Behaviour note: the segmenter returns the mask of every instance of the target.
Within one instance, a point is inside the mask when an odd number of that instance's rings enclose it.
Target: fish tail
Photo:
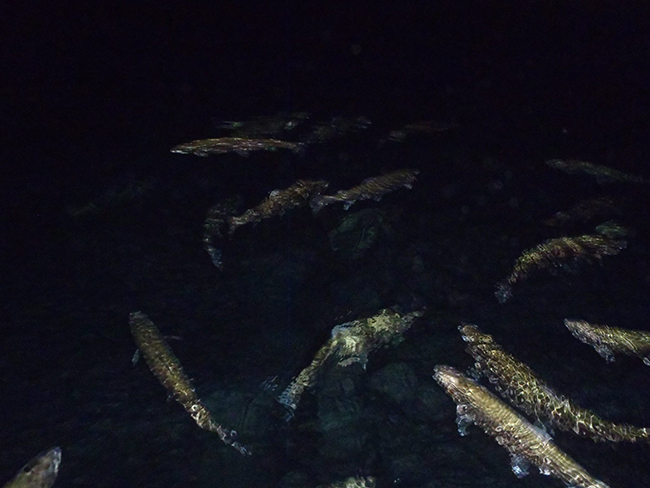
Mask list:
[[[291,151],[295,154],[303,156],[306,150],[307,144],[300,142],[295,144],[295,146],[291,148]]]

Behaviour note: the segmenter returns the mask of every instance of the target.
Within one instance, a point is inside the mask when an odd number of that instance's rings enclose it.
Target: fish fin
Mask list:
[[[136,350],[133,355],[131,361],[133,366],[135,366],[139,360],[141,354],[139,349],[136,349]]]
[[[240,156],[245,157],[249,157],[249,152],[245,150],[239,149],[235,149],[234,152]]]

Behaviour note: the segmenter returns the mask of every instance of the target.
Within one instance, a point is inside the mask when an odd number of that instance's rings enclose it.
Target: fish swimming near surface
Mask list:
[[[327,188],[328,182],[320,180],[298,180],[292,185],[285,189],[278,189],[274,190],[257,206],[248,210],[241,215],[228,217],[229,234],[232,235],[238,227],[253,222],[259,222],[264,219],[282,215],[288,210],[301,206],[306,205],[311,197],[319,194]]]
[[[624,182],[633,183],[647,183],[648,181],[641,177],[628,174],[603,165],[600,165],[584,161],[572,159],[551,159],[544,162],[549,166],[560,170],[569,174],[586,174],[595,177],[598,183]]]
[[[565,268],[569,268],[579,262],[590,262],[595,259],[600,261],[604,255],[615,255],[628,246],[626,240],[596,234],[571,237],[561,237],[548,240],[531,249],[525,251],[516,261],[512,271],[508,277],[497,284],[495,294],[500,303],[504,303],[513,296],[512,288],[514,285],[527,279],[534,270]]]
[[[3,486],[3,488],[50,488],[54,483],[56,479],[61,461],[61,450],[58,446],[42,452],[33,458],[17,473],[13,479]]]
[[[249,120],[241,121],[221,121],[216,124],[216,128],[230,130],[232,135],[236,137],[256,138],[265,137],[270,137],[277,138],[293,131],[308,120],[312,115],[307,112],[295,112],[287,114],[280,113],[273,116],[260,116]]]
[[[222,137],[209,139],[197,140],[175,146],[171,150],[172,153],[185,154],[192,154],[203,157],[206,157],[212,154],[224,154],[233,152],[245,156],[254,151],[267,150],[288,149],[294,152],[301,152],[304,147],[303,143],[285,141],[274,139],[258,139],[234,137]]]
[[[303,369],[278,398],[279,402],[289,410],[288,420],[290,419],[303,392],[315,384],[319,374],[329,359],[336,362],[337,366],[348,366],[355,363],[360,363],[365,370],[369,353],[380,347],[398,343],[403,340],[402,335],[406,330],[410,328],[415,319],[423,315],[424,309],[405,314],[401,314],[392,309],[383,309],[377,314],[371,317],[356,320],[335,326],[332,330],[331,337],[316,353],[310,365]]]
[[[316,488],[374,488],[376,485],[376,478],[371,476],[356,476],[350,477],[344,480],[324,485],[320,485]]]
[[[565,319],[564,323],[571,333],[575,337],[582,342],[591,346],[595,349],[597,353],[609,362],[614,361],[615,354],[620,354],[632,356],[636,356],[642,359],[643,363],[650,367],[650,332],[624,329],[602,325],[595,325],[582,320],[575,320]]]
[[[160,332],[150,319],[141,312],[130,313],[129,319],[131,331],[139,351],[141,352],[149,368],[159,381],[173,398],[184,407],[200,428],[217,433],[223,442],[231,446],[244,455],[250,454],[249,450],[235,440],[236,432],[224,428],[215,422],[207,408],[198,397],[190,380],[185,373],[179,361],[176,357]]]
[[[506,398],[514,405],[541,422],[547,421],[564,431],[571,431],[581,436],[588,437],[596,441],[624,442],[650,442],[650,429],[615,423],[604,420],[594,413],[579,406],[569,399],[557,393],[543,381],[525,364],[503,350],[491,335],[481,332],[476,325],[464,324],[459,327],[463,339],[467,344],[467,351],[475,360],[476,369],[487,376],[490,382],[502,396]]]
[[[622,213],[620,203],[611,197],[607,196],[593,198],[582,200],[576,204],[568,211],[560,211],[544,221],[545,225],[550,226],[560,226],[573,223],[590,221],[596,217],[620,215]]]
[[[414,169],[403,169],[382,175],[368,178],[364,180],[358,185],[347,190],[338,191],[335,195],[319,195],[312,198],[310,204],[314,213],[316,213],[324,207],[331,204],[340,202],[344,203],[344,209],[346,210],[356,201],[368,199],[380,200],[386,194],[403,187],[410,189],[417,178],[420,170]]]
[[[466,428],[473,423],[480,427],[510,453],[513,472],[519,477],[526,476],[529,463],[537,466],[541,474],[553,476],[563,481],[569,486],[576,488],[608,488],[608,485],[594,478],[580,465],[557,446],[546,432],[534,426],[515,410],[502,401],[488,390],[449,366],[437,365],[433,377],[453,400],[456,404],[458,430],[461,435],[466,435]]]

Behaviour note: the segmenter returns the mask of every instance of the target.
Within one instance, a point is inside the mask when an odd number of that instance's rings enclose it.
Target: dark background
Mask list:
[[[471,297],[465,307],[450,313],[443,338],[462,350],[454,331],[457,320],[484,320],[508,336],[498,322],[529,322],[528,332],[511,335],[549,374],[577,347],[584,356],[569,368],[595,368],[566,377],[558,366],[555,376],[573,393],[590,378],[617,420],[640,423],[647,419],[647,369],[631,360],[616,374],[586,346],[571,342],[558,319],[575,313],[623,327],[647,328],[648,255],[643,206],[630,219],[640,227],[641,244],[591,299],[583,286],[577,306],[562,288],[548,299],[501,309],[492,296],[494,282],[505,275],[520,251],[549,237],[534,223],[592,193],[591,187],[543,167],[543,160],[556,157],[585,159],[648,178],[650,16],[644,2],[473,2],[451,1],[409,2],[61,2],[3,2],[0,6],[0,120],[0,253],[2,296],[0,377],[0,471],[6,480],[33,454],[54,444],[63,446],[61,486],[243,486],[248,466],[237,459],[215,462],[196,438],[202,435],[177,406],[164,402],[164,392],[143,366],[134,373],[129,360],[134,348],[127,327],[128,312],[144,309],[162,329],[188,337],[175,350],[206,397],[219,387],[256,384],[280,371],[289,378],[324,339],[341,311],[364,311],[362,294],[340,266],[329,273],[318,235],[327,225],[304,214],[277,230],[262,227],[268,248],[256,249],[254,233],[244,233],[242,248],[229,247],[233,262],[264,254],[284,256],[278,249],[294,241],[312,249],[294,259],[303,277],[281,282],[286,301],[246,303],[245,296],[266,293],[258,279],[265,267],[254,263],[231,269],[220,282],[199,244],[206,209],[221,198],[238,194],[253,205],[267,192],[305,175],[340,181],[335,189],[392,166],[422,168],[421,187],[404,199],[421,214],[405,218],[403,242],[447,235],[448,243],[427,248],[432,260],[450,261],[439,249],[458,251],[476,276],[430,286],[431,308],[450,306],[452,292]],[[170,154],[172,145],[215,135],[214,122],[305,110],[321,116],[367,116],[379,133],[420,119],[457,121],[462,135],[437,147],[424,146],[375,164],[371,157],[351,169],[336,149],[272,164],[276,155],[201,159]],[[571,453],[616,486],[647,486],[648,450],[576,443]],[[550,486],[557,482],[535,475],[515,481],[501,452],[497,462],[470,466],[463,486]],[[140,181],[152,182],[153,194],[81,222],[72,218],[69,209],[106,200],[106,193]],[[515,175],[506,195],[483,213],[455,219],[497,173]],[[286,446],[285,466],[256,465],[255,486],[277,486],[283,474],[294,468],[301,452]],[[355,269],[364,292],[381,280],[375,274],[382,264],[398,267],[400,262],[368,260]],[[429,237],[421,227],[439,203],[434,196],[453,187],[455,194]],[[553,316],[555,330],[547,339],[567,342],[552,348],[537,344],[539,322]],[[401,297],[399,271],[393,270],[380,305]],[[404,481],[410,486],[456,486],[433,475],[430,479]],[[493,245],[500,262],[478,271]],[[463,442],[453,431],[453,406],[444,404],[452,415],[445,421],[453,442]],[[173,411],[175,426],[149,437]],[[425,383],[437,359],[418,363]],[[505,202],[519,200],[522,219],[515,219]],[[398,477],[387,468],[379,482],[386,487]],[[301,343],[301,359],[289,359]],[[483,449],[501,450],[487,439]],[[617,196],[629,195],[628,188],[616,188]],[[603,376],[612,390],[596,385]],[[275,353],[269,337],[282,344]],[[300,324],[320,322],[309,331]]]

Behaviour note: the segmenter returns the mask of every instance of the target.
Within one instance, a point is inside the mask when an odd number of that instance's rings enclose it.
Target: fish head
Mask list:
[[[465,390],[468,380],[459,371],[452,367],[444,365],[437,365],[434,369],[434,373],[433,378],[453,397]]]
[[[58,446],[37,455],[26,464],[13,479],[6,486],[7,488],[16,487],[31,487],[48,488],[52,486],[56,478],[61,460],[61,450]]]
[[[592,326],[587,322],[582,320],[577,320],[565,319],[564,323],[568,330],[578,339],[582,338],[593,341],[597,341],[597,335],[594,330]]]
[[[490,344],[494,344],[493,338],[489,334],[485,334],[481,332],[477,326],[473,324],[463,323],[459,326],[459,330],[462,336],[463,340],[471,345]]]

